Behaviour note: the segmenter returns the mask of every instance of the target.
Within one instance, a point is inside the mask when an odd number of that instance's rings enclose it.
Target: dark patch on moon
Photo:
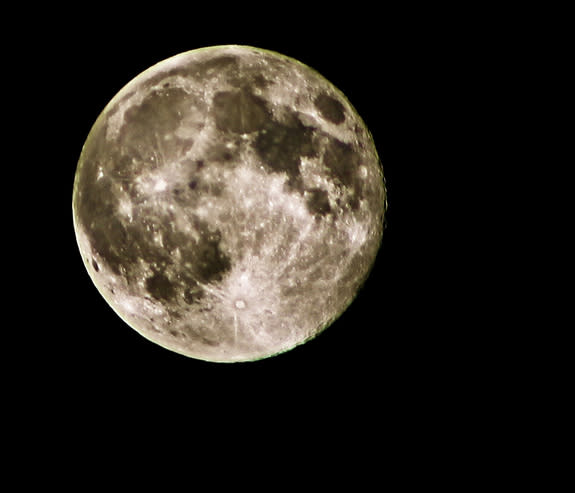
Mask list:
[[[158,253],[168,252],[168,257],[170,252],[178,248],[180,252],[182,263],[191,265],[189,273],[182,273],[182,289],[189,287],[195,293],[197,284],[194,280],[205,283],[219,281],[232,267],[230,258],[221,250],[221,234],[219,230],[212,229],[207,222],[195,217],[194,226],[198,233],[198,240],[192,240],[189,235],[170,227],[165,229],[163,237],[164,247],[156,246]]]
[[[342,183],[345,187],[353,187],[357,174],[360,158],[359,154],[354,150],[352,145],[341,141],[335,138],[330,138],[326,146],[323,160],[331,175]]]
[[[92,226],[89,231],[89,235],[94,249],[115,274],[121,274],[121,268],[124,264],[123,251],[123,247],[126,242],[126,232],[121,222],[111,215],[102,215],[95,219]]]
[[[124,242],[120,248],[124,260],[123,264],[129,270],[128,275],[132,274],[136,276],[135,268],[141,259],[145,262],[158,268],[165,268],[173,262],[167,250],[161,247],[153,241],[153,231],[161,228],[159,221],[150,217],[141,220],[141,223],[134,223],[125,225],[126,236]]]
[[[216,125],[220,130],[241,134],[254,132],[262,128],[269,117],[269,113],[264,100],[245,89],[237,91],[222,91],[215,94],[213,101],[213,108]]]
[[[231,263],[230,258],[220,249],[220,238],[211,234],[205,234],[194,248],[196,259],[195,271],[196,271],[198,280],[205,283],[216,281],[220,281],[225,273],[231,269]]]
[[[301,158],[306,156],[310,157],[316,155],[313,138],[313,129],[302,124],[298,119],[294,117],[283,123],[275,120],[270,120],[258,135],[254,143],[254,147],[263,164],[272,172],[286,173],[293,184],[300,175],[299,167]]]
[[[176,295],[176,290],[173,283],[167,276],[160,272],[155,272],[152,276],[147,278],[145,282],[146,288],[152,297],[160,301],[170,301],[174,299]]]
[[[316,214],[324,216],[330,212],[331,210],[327,191],[319,188],[314,188],[307,191],[309,195],[306,202],[308,208],[312,214]]]
[[[221,280],[223,275],[232,268],[230,258],[220,249],[221,235],[217,230],[210,229],[208,223],[198,220],[194,222],[199,233],[197,241],[190,241],[189,235],[178,231],[170,224],[166,225],[160,216],[143,216],[131,223],[124,222],[117,214],[118,204],[114,194],[110,189],[109,180],[103,178],[99,181],[95,180],[78,196],[79,203],[77,209],[80,218],[89,226],[86,231],[94,251],[98,253],[100,259],[114,274],[122,276],[130,282],[136,282],[141,274],[139,265],[141,260],[157,269],[169,269],[172,264],[172,252],[177,248],[181,249],[182,259],[192,265],[192,277],[206,283]],[[183,285],[172,281],[163,273],[157,272],[146,280],[146,289],[155,299],[167,301],[174,299],[177,291],[182,290],[191,283],[188,279]],[[154,242],[153,231],[162,231],[163,245]],[[198,186],[198,182],[192,180],[189,185],[192,189]],[[100,265],[93,261],[92,265],[96,271],[100,271]],[[174,194],[185,194],[184,190],[174,190]]]
[[[163,161],[174,159],[183,154],[194,144],[191,137],[181,138],[176,132],[183,123],[186,127],[186,134],[192,128],[199,133],[204,126],[204,104],[199,100],[180,88],[174,87],[152,90],[140,104],[131,107],[124,113],[124,123],[121,128],[118,142],[121,155],[129,158],[130,162],[124,162],[121,167],[125,173],[129,172],[131,162],[137,165],[149,167],[154,165],[158,166]],[[173,141],[168,144],[165,140],[166,135]],[[185,117],[192,117],[187,119],[184,124]],[[136,157],[136,163],[132,162]]]
[[[343,104],[341,102],[325,93],[320,93],[314,101],[314,104],[324,118],[329,121],[338,125],[345,121],[345,112]]]

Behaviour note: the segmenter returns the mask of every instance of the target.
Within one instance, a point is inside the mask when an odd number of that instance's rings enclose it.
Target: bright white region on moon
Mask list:
[[[73,216],[77,240],[87,271],[103,297],[125,322],[151,341],[180,354],[209,361],[226,362],[257,360],[283,352],[309,340],[331,324],[349,305],[372,268],[381,240],[386,201],[383,173],[371,135],[346,96],[313,69],[280,54],[251,47],[230,45],[205,48],[184,53],[158,63],[129,82],[108,104],[91,129],[80,156],[74,185]]]

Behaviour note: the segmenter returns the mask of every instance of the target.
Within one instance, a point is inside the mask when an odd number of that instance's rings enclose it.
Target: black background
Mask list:
[[[263,11],[240,9],[209,12],[194,8],[122,15],[115,10],[49,11],[50,21],[20,34],[35,39],[35,48],[18,60],[28,75],[19,85],[32,95],[34,119],[23,114],[22,133],[35,132],[34,146],[24,137],[23,142],[36,163],[33,194],[39,209],[32,219],[41,236],[27,242],[33,246],[20,249],[26,254],[39,304],[24,315],[18,343],[8,349],[17,354],[22,369],[35,368],[25,376],[28,391],[38,406],[53,408],[60,427],[69,430],[72,422],[88,423],[98,431],[103,421],[132,427],[135,419],[148,430],[156,428],[182,437],[223,428],[230,433],[285,437],[302,426],[321,429],[324,437],[343,437],[379,443],[389,439],[402,451],[403,436],[438,431],[430,423],[441,413],[456,419],[452,404],[460,398],[472,375],[462,369],[475,354],[468,334],[464,340],[459,329],[470,320],[459,316],[460,295],[452,292],[457,277],[446,266],[464,238],[443,235],[454,223],[443,214],[455,204],[446,202],[440,191],[450,188],[454,180],[451,164],[458,149],[444,144],[459,139],[457,112],[449,101],[468,75],[460,70],[462,51],[454,48],[461,36],[436,22],[443,13],[420,10],[398,13],[360,6],[327,11],[299,5],[269,7]],[[372,272],[355,301],[333,325],[315,339],[284,354],[254,363],[216,364],[186,358],[151,343],[127,326],[102,299],[84,268],[74,236],[71,204],[74,175],[81,148],[96,118],[117,91],[147,67],[180,52],[216,44],[245,44],[277,51],[311,65],[344,92],[371,130],[382,162],[387,185],[389,206],[382,245]]]

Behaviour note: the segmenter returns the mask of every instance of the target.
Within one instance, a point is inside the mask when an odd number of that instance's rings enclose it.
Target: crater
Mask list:
[[[339,101],[326,93],[320,93],[314,101],[314,104],[319,111],[323,118],[338,125],[345,121],[345,112],[343,104]]]

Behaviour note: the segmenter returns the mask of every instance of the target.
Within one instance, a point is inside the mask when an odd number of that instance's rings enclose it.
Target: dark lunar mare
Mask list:
[[[265,125],[263,131],[259,133],[254,143],[254,147],[262,162],[269,170],[275,173],[286,173],[290,184],[294,185],[299,182],[300,172],[299,166],[302,157],[316,155],[313,143],[314,128],[304,126],[297,118],[297,112],[290,112],[291,119],[286,122],[282,122],[272,119]]]
[[[214,118],[218,129],[240,134],[249,133],[262,129],[269,118],[269,112],[263,99],[255,95],[245,88],[238,91],[223,91],[219,92],[214,96],[213,103]]]
[[[311,193],[311,199],[306,202],[311,213],[319,213],[324,215],[331,212],[327,198],[327,192],[319,193],[317,189],[307,189],[301,179],[301,172],[300,167],[302,158],[320,156],[322,163],[338,185],[351,191],[348,204],[352,210],[356,210],[359,205],[359,200],[363,198],[362,184],[358,176],[358,169],[361,162],[361,155],[358,149],[352,144],[346,143],[314,127],[303,124],[299,112],[284,107],[284,114],[282,120],[271,119],[257,136],[254,143],[254,147],[263,164],[271,171],[275,173],[286,173],[288,177],[288,185],[294,190],[303,195],[306,191]]]
[[[313,213],[320,215],[325,215],[331,212],[331,207],[330,205],[327,191],[319,188],[312,188],[307,190],[308,196],[306,203],[309,210]]]
[[[231,267],[230,259],[220,249],[221,233],[197,217],[193,221],[198,240],[190,241],[190,237],[178,231],[161,213],[145,206],[145,198],[138,193],[134,178],[141,174],[162,166],[167,160],[179,159],[192,143],[190,139],[179,139],[174,135],[183,118],[181,107],[189,107],[189,95],[178,88],[168,90],[153,91],[139,104],[127,110],[118,138],[113,141],[106,139],[105,127],[97,123],[83,149],[82,164],[78,170],[76,181],[75,210],[94,251],[113,273],[126,279],[129,284],[137,282],[141,272],[140,261],[150,266],[152,274],[145,279],[145,286],[151,297],[160,301],[175,301],[182,292],[187,304],[201,299],[202,291],[197,284],[218,281]],[[116,190],[120,187],[129,194],[134,205],[132,222],[118,215],[119,201]],[[173,253],[176,247],[180,249],[182,257],[191,267],[183,272],[178,272],[178,266],[173,266]],[[160,136],[171,135],[175,145],[165,146]],[[190,194],[198,187],[198,180],[192,177],[188,184]],[[161,231],[163,236],[163,247],[154,241],[154,233]],[[196,161],[190,163],[190,170],[197,171],[204,164]]]

